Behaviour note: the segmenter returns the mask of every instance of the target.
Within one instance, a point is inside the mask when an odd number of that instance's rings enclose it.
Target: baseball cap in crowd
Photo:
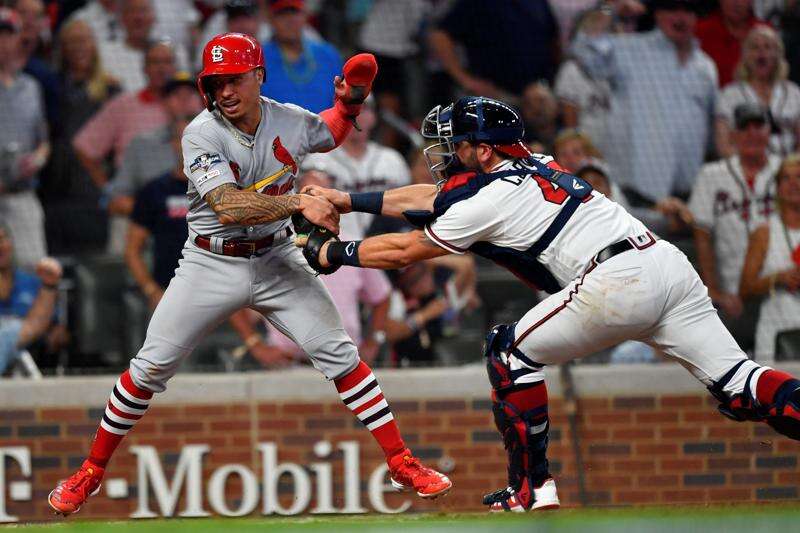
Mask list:
[[[698,12],[701,6],[699,0],[651,0],[650,5],[653,11],[662,10],[681,10],[693,12]]]
[[[757,123],[764,124],[769,123],[769,115],[767,109],[761,105],[753,103],[745,103],[737,106],[734,111],[734,122],[736,129],[742,129],[752,123]]]
[[[268,4],[270,11],[274,13],[285,10],[292,10],[305,11],[305,4],[304,0],[269,0]]]
[[[163,96],[167,96],[180,87],[188,87],[192,89],[196,89],[196,81],[188,72],[182,71],[175,74],[173,78],[166,82],[162,90]]]
[[[9,8],[2,7],[0,10],[0,31],[10,31],[14,33],[19,33],[21,30],[21,22],[17,13]]]
[[[256,14],[258,6],[256,0],[227,0],[224,7],[228,19],[245,16],[252,16]]]

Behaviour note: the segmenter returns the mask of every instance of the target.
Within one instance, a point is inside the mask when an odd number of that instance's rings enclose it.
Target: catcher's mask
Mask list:
[[[434,107],[423,120],[421,131],[424,138],[435,141],[423,150],[427,163],[434,180],[440,183],[455,173],[455,167],[460,167],[458,159],[455,153],[457,144],[466,140],[472,144],[485,143],[490,145],[496,150],[510,157],[528,157],[530,153],[522,142],[524,135],[524,126],[519,113],[510,106],[497,100],[483,97],[467,96],[445,107],[439,106]]]

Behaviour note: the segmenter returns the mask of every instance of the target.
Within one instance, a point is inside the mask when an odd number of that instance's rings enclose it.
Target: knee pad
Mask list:
[[[500,395],[493,394],[493,413],[496,426],[503,438],[503,442],[508,455],[508,478],[510,487],[519,489],[526,478],[532,487],[540,485],[549,475],[549,466],[546,456],[549,424],[546,403],[538,407],[524,411],[511,402],[500,399]],[[544,386],[542,382],[513,387],[509,392],[521,392],[528,389]]]
[[[487,369],[489,380],[494,390],[500,393],[511,389],[518,378],[531,373],[544,366],[531,360],[519,350],[513,347],[514,339],[514,330],[516,323],[495,325],[485,338],[483,354],[486,359]],[[526,368],[512,369],[509,360],[510,354],[532,368]]]

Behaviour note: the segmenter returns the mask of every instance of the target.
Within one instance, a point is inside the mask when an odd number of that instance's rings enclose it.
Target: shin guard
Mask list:
[[[516,384],[514,380],[537,371],[528,368],[512,369],[508,357],[513,341],[513,326],[500,325],[494,328],[487,337],[484,351],[486,356],[489,379],[492,385],[493,413],[496,426],[503,438],[503,443],[508,455],[508,488],[487,495],[483,502],[488,505],[499,503],[505,507],[512,495],[516,495],[516,500],[527,510],[534,505],[533,490],[550,477],[546,455],[549,425],[547,409],[547,393],[544,381]]]

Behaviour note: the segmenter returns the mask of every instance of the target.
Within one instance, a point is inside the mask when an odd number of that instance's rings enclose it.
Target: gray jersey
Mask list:
[[[292,104],[283,104],[261,97],[262,119],[254,136],[247,135],[237,129],[217,112],[202,111],[185,129],[182,141],[184,171],[189,180],[188,192],[190,207],[187,219],[190,230],[201,235],[229,238],[259,239],[282,229],[289,224],[288,220],[280,220],[273,223],[247,227],[237,226],[224,226],[203,198],[208,192],[225,183],[234,183],[244,190],[250,190],[274,196],[292,193],[300,162],[310,152],[329,149],[335,145],[332,135],[320,116]]]

